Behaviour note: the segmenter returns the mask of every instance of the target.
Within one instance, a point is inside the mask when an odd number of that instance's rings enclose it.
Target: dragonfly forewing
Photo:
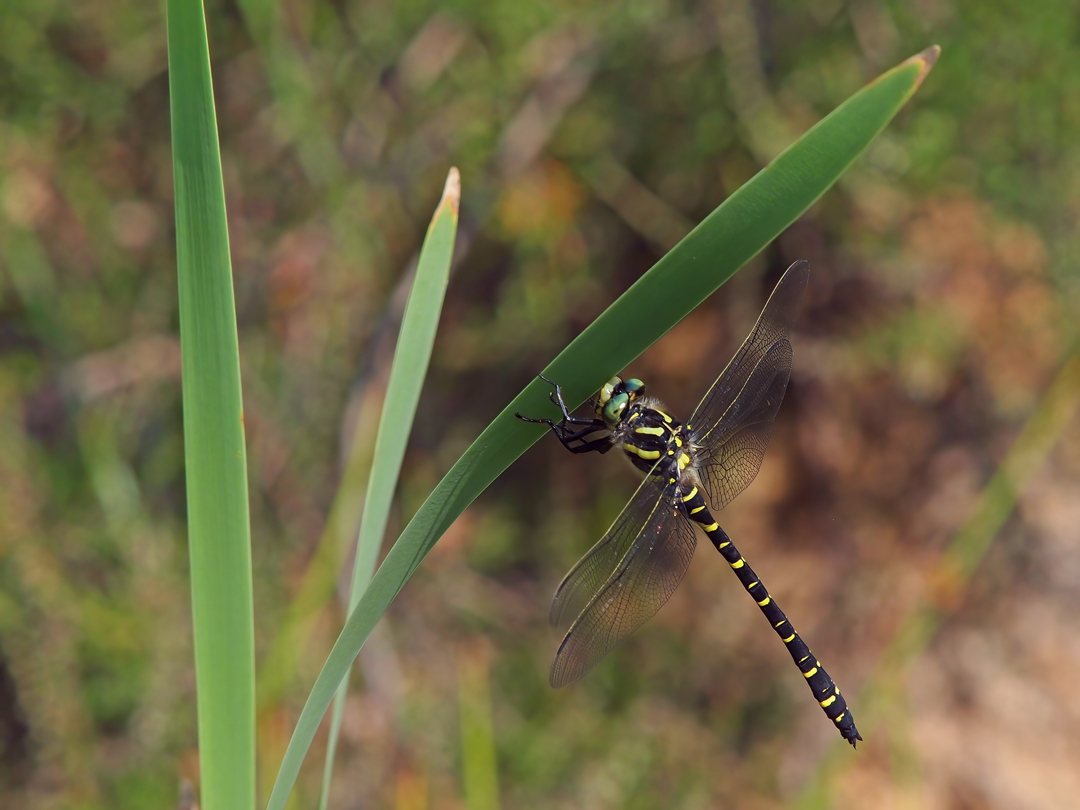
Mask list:
[[[770,440],[776,416],[788,385],[792,361],[792,347],[785,338],[776,343],[759,361],[716,426],[699,437],[696,428],[690,433],[699,447],[697,455],[699,476],[705,486],[714,509],[722,509],[751,483],[758,473]]]
[[[747,383],[760,367],[762,362],[778,343],[789,342],[790,333],[798,314],[809,277],[809,264],[804,260],[793,264],[785,273],[770,296],[754,327],[738,351],[695,409],[688,423],[692,429],[723,432],[725,417],[739,397],[747,390]]]

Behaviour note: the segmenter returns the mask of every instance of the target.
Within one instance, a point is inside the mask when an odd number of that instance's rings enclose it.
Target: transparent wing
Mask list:
[[[784,395],[790,374],[792,351],[790,344],[786,340],[777,343],[762,359],[725,414],[721,423],[703,439],[694,436],[694,440],[701,446],[696,456],[699,461],[698,474],[709,495],[711,505],[718,511],[730,503],[757,475],[770,439],[776,415]]]
[[[672,499],[654,479],[647,479],[608,532],[568,575],[558,590],[552,606],[552,620],[574,615],[578,605],[584,604],[558,649],[550,671],[550,683],[556,689],[574,682],[658,611],[671,595],[683,578],[696,549],[696,537],[691,524],[676,508]]]
[[[789,337],[807,285],[809,268],[807,261],[799,261],[790,267],[775,288],[751,332],[729,364],[698,405],[688,423],[693,439],[699,446],[699,472],[715,510],[722,509],[752,481],[758,472],[771,435],[773,424],[790,376],[792,353]]]
[[[645,478],[623,510],[606,533],[570,570],[557,588],[550,607],[549,620],[553,626],[565,629],[579,614],[615,571],[631,546],[656,509],[663,492],[658,479],[650,475]]]

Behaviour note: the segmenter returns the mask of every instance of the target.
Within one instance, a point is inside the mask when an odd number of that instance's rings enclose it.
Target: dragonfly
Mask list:
[[[606,533],[565,576],[552,599],[549,618],[553,626],[567,628],[548,673],[551,686],[558,689],[575,682],[659,610],[682,581],[697,547],[696,524],[726,561],[782,641],[826,716],[852,746],[862,740],[844,696],[750,565],[712,515],[722,509],[751,483],[758,474],[791,373],[793,353],[790,337],[809,279],[809,263],[802,259],[789,267],[774,289],[748,337],[684,424],[670,415],[660,401],[646,395],[642,380],[612,377],[592,400],[593,417],[574,417],[566,407],[560,384],[539,375],[554,388],[549,397],[561,412],[561,420],[515,415],[524,421],[545,424],[571,453],[606,452],[618,447],[646,477]]]

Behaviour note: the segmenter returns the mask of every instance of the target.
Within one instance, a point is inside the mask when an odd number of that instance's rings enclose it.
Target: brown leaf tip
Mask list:
[[[908,59],[904,64],[917,63],[921,63],[921,71],[915,83],[915,87],[919,86],[939,58],[942,49],[938,45],[934,45]]]
[[[450,167],[439,206],[440,210],[444,205],[448,205],[452,208],[452,212],[455,217],[458,216],[461,188],[461,183],[459,170],[455,167]]]

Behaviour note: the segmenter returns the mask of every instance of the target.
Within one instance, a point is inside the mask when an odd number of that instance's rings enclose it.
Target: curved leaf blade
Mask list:
[[[605,381],[656,341],[798,217],[838,179],[915,92],[936,60],[940,50],[935,46],[893,68],[852,96],[731,196],[590,325],[544,370],[545,376],[561,381],[568,404],[579,404]],[[550,409],[547,384],[536,379],[496,417],[445,476],[413,518],[387,556],[337,640],[301,714],[268,804],[268,810],[282,810],[305,754],[337,686],[377,621],[442,533],[487,486],[544,433],[545,428],[516,420],[514,412],[537,414]]]
[[[431,222],[420,253],[392,364],[378,430],[359,531],[349,601],[349,612],[355,609],[371,578],[386,529],[392,502],[434,344],[453,257],[460,196],[460,174],[453,166],[449,172],[442,197]],[[328,800],[334,762],[348,685],[347,672],[335,697],[324,769],[320,809],[325,810]]]

